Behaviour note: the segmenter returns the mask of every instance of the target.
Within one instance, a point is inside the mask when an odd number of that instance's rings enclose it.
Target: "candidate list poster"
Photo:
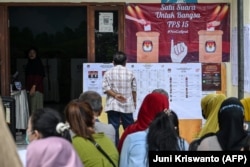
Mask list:
[[[144,97],[155,89],[160,88],[165,89],[169,94],[170,108],[174,110],[178,115],[179,119],[201,119],[200,101],[202,97],[201,72],[201,63],[189,63],[185,64],[173,63],[126,63],[126,67],[133,71],[137,81],[137,106],[136,111],[134,114],[134,118],[137,119],[138,112]],[[83,63],[83,91],[92,90],[96,91],[104,97],[106,96],[102,90],[102,82],[104,73],[108,70],[113,67],[112,63],[108,64],[98,63]]]

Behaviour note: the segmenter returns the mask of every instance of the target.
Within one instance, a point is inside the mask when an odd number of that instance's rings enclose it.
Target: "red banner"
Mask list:
[[[153,63],[158,62],[180,62],[184,63],[193,62],[211,63],[230,62],[230,6],[226,3],[207,3],[198,4],[180,3],[174,4],[170,3],[162,4],[132,4],[128,4],[126,8],[125,19],[125,42],[126,44],[125,51],[128,56],[128,62],[140,62],[145,63],[149,62]]]

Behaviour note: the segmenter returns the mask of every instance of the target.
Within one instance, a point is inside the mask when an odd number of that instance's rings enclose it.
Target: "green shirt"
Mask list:
[[[109,161],[96,147],[92,142],[87,139],[84,138],[77,135],[72,138],[72,143],[82,162],[85,167],[113,167],[111,163]],[[92,135],[94,139],[102,148],[109,156],[116,165],[117,166],[118,166],[119,156],[117,149],[112,141],[103,133],[96,133]]]

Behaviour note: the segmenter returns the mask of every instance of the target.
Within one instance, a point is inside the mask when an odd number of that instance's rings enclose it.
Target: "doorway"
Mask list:
[[[19,73],[18,79],[22,79],[21,74],[25,63],[21,61],[26,59],[25,51],[32,45],[38,46],[40,58],[42,57],[48,73],[45,83],[47,83],[47,89],[51,90],[56,84],[49,83],[56,79],[58,80],[58,90],[59,98],[54,97],[56,93],[49,95],[49,99],[45,99],[48,103],[52,102],[65,103],[72,98],[77,97],[81,91],[85,81],[82,81],[82,67],[83,62],[93,63],[98,62],[111,62],[112,54],[118,50],[124,51],[124,11],[125,3],[78,3],[80,4],[72,3],[0,3],[0,20],[1,24],[0,31],[0,59],[1,63],[0,65],[1,71],[0,76],[1,84],[1,88],[0,92],[2,96],[10,96],[10,86],[13,75],[18,71]],[[99,14],[112,15],[113,19],[113,30],[109,32],[100,31],[100,19]],[[57,69],[57,73],[52,75],[53,67]],[[77,79],[72,85],[72,76]],[[34,12],[36,14],[29,14],[30,11]],[[30,18],[33,15],[38,17]],[[76,10],[79,14],[74,14]],[[45,24],[41,24],[45,19]],[[76,24],[71,25],[72,21]],[[23,59],[17,61],[17,59]],[[71,88],[77,88],[74,90]]]
[[[38,54],[42,61],[45,69],[44,88],[44,94],[45,106],[60,106],[61,104],[65,104],[71,99],[78,97],[82,90],[81,69],[80,65],[84,62],[87,62],[87,8],[83,6],[78,7],[74,6],[75,7],[66,6],[60,7],[42,6],[38,7],[30,6],[23,7],[17,6],[19,7],[9,7],[9,21],[10,25],[9,29],[10,43],[10,48],[11,76],[18,72],[18,78],[13,78],[19,80],[25,88],[25,71],[24,71],[27,61],[27,57],[26,53],[27,49],[34,46],[38,49]],[[76,73],[81,73],[76,76],[75,77]]]

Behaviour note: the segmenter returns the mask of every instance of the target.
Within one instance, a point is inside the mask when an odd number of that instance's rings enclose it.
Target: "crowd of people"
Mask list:
[[[124,53],[119,52],[114,55],[114,68],[104,74],[103,90],[107,95],[105,110],[103,108],[101,95],[94,91],[87,91],[80,94],[78,99],[73,99],[66,104],[64,110],[63,114],[51,108],[39,108],[32,112],[29,119],[26,137],[28,143],[25,160],[22,164],[16,150],[13,140],[8,132],[6,125],[1,124],[5,121],[0,120],[2,138],[0,137],[1,150],[7,152],[1,154],[0,166],[4,167],[11,166],[21,167],[24,163],[26,167],[55,167],[59,166],[72,167],[136,167],[149,165],[148,152],[151,151],[249,151],[250,147],[250,140],[248,132],[244,122],[249,120],[249,98],[241,99],[234,97],[227,97],[222,94],[208,94],[201,99],[201,111],[206,122],[202,127],[196,138],[192,142],[188,143],[179,133],[179,122],[178,115],[170,108],[169,104],[168,93],[163,89],[156,89],[146,95],[140,105],[137,119],[133,120],[132,114],[135,110],[136,104],[136,81],[134,75],[125,67],[126,63],[126,57]],[[108,119],[107,123],[101,122],[98,118],[101,114],[103,110],[107,113]],[[125,129],[119,138],[119,127],[121,123]],[[0,108],[2,114],[4,110],[1,103]]]

